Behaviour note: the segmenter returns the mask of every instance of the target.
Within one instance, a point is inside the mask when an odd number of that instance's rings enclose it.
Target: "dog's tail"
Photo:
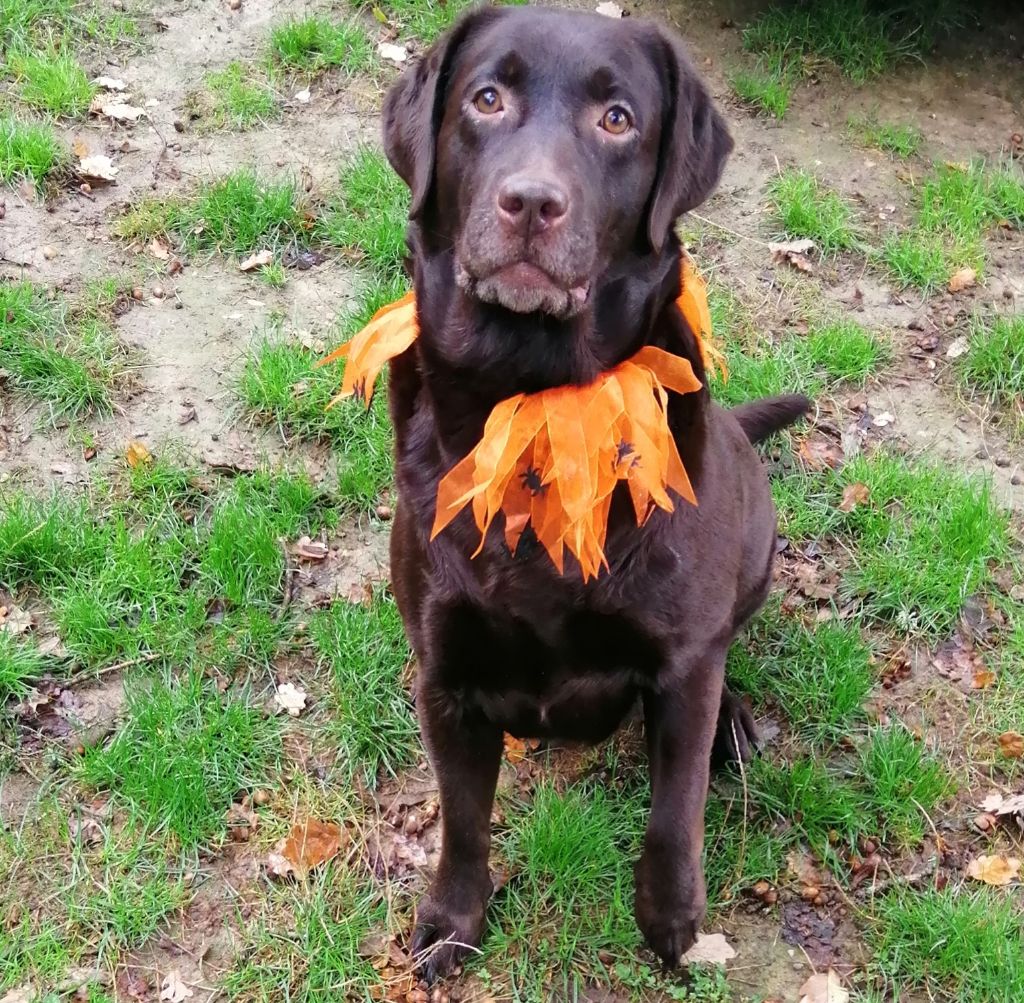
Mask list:
[[[730,412],[736,419],[752,444],[756,444],[799,419],[812,407],[812,401],[804,395],[796,394],[787,394],[753,401],[735,407]]]

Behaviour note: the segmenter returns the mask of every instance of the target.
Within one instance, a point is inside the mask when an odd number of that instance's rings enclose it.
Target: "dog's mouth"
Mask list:
[[[475,277],[460,263],[456,270],[457,283],[466,293],[483,302],[499,305],[516,313],[545,313],[560,319],[567,319],[580,313],[586,307],[590,293],[590,283],[560,283],[539,265],[526,261],[519,261],[501,267],[483,277]]]

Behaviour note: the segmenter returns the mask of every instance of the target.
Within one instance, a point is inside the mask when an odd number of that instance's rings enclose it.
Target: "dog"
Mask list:
[[[423,737],[439,785],[443,838],[436,875],[418,906],[412,948],[428,981],[446,975],[481,941],[492,886],[489,875],[490,820],[505,733],[598,743],[641,704],[651,779],[651,807],[642,854],[635,866],[635,916],[643,936],[667,967],[675,966],[694,941],[707,908],[702,864],[703,818],[712,758],[749,757],[757,736],[748,710],[723,684],[727,648],[769,593],[777,522],[766,475],[753,444],[798,419],[811,404],[804,396],[784,396],[725,410],[711,402],[698,342],[679,309],[681,248],[674,221],[710,197],[734,143],[677,37],[657,23],[551,9],[514,7],[475,9],[456,23],[389,89],[383,109],[385,155],[411,192],[407,240],[419,322],[418,340],[390,363],[389,403],[395,431],[397,502],[391,544],[393,591],[418,663],[416,701]],[[514,556],[496,526],[474,558],[480,535],[467,511],[431,541],[439,479],[477,445],[492,407],[515,394],[588,383],[645,346],[655,346],[688,360],[705,388],[669,399],[667,419],[699,502],[656,512],[640,527],[621,484],[611,504],[606,550],[609,569],[586,584],[570,564],[560,575],[528,527]]]

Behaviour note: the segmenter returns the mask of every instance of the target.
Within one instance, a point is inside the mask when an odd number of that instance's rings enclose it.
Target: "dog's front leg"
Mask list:
[[[711,752],[717,726],[724,679],[725,649],[706,652],[701,658],[674,666],[657,690],[644,694],[644,716],[650,764],[652,803],[643,852],[635,870],[635,913],[641,932],[666,967],[674,968],[695,940],[707,907],[702,862],[705,805],[709,781]]]
[[[428,678],[416,695],[423,736],[439,786],[443,832],[441,852],[436,874],[428,893],[418,903],[412,948],[419,970],[429,982],[448,974],[471,949],[479,945],[484,929],[486,907],[493,889],[489,875],[490,821],[502,749],[502,731],[482,719],[470,721],[457,710],[451,695],[433,686]]]

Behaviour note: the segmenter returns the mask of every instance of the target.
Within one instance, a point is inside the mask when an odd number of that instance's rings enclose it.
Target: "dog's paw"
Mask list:
[[[636,920],[648,946],[657,954],[666,970],[677,968],[682,957],[695,942],[706,912],[706,894],[703,875],[699,867],[675,874],[655,865],[654,859],[646,854],[637,863],[635,911]]]
[[[732,693],[727,687],[723,689],[711,761],[713,767],[719,768],[733,762],[749,762],[757,752],[759,739],[752,713],[743,697]]]
[[[432,983],[451,974],[471,951],[480,944],[485,922],[486,898],[477,909],[466,912],[458,912],[445,908],[428,894],[420,900],[416,912],[416,923],[411,942],[411,950],[416,970],[425,981]]]

